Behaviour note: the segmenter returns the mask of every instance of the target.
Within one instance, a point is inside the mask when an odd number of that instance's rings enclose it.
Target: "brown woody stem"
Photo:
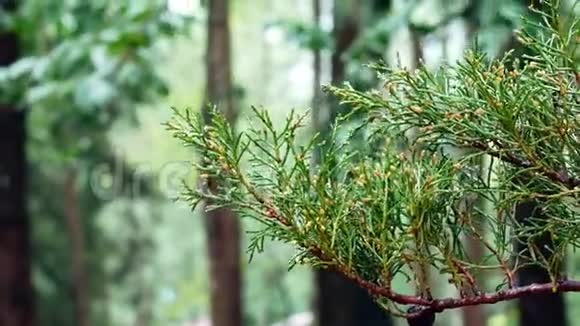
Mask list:
[[[503,161],[525,169],[536,168],[540,173],[553,181],[557,182],[566,186],[567,188],[572,189],[580,185],[580,179],[569,176],[565,173],[548,169],[542,166],[535,166],[531,161],[521,158],[514,154],[506,151],[496,150],[487,145],[482,143],[473,142],[466,145],[485,152],[489,155],[499,159]]]
[[[555,283],[533,284],[494,292],[482,293],[473,296],[457,298],[428,299],[420,296],[407,295],[398,293],[394,291],[389,287],[384,287],[374,283],[363,279],[346,268],[341,266],[334,266],[338,271],[366,290],[372,295],[378,298],[385,298],[401,305],[415,306],[416,308],[404,315],[405,318],[410,319],[418,318],[425,314],[436,313],[449,309],[485,304],[493,304],[527,296],[550,293],[567,292],[580,292],[580,281],[566,280]],[[309,250],[313,255],[324,261],[329,261],[319,248],[313,247]]]
[[[366,280],[362,278],[355,273],[347,266],[339,265],[320,248],[316,245],[312,245],[307,248],[311,254],[335,269],[349,279],[353,281],[360,287],[367,290],[371,295],[377,298],[384,298],[401,305],[413,306],[413,309],[402,315],[410,321],[423,320],[423,317],[450,309],[485,304],[494,304],[499,302],[506,301],[528,296],[551,293],[574,292],[580,292],[580,281],[568,280],[564,280],[553,283],[533,284],[511,288],[494,292],[481,293],[471,296],[456,298],[451,297],[438,299],[428,298],[418,295],[410,295],[402,294],[392,290],[390,286],[383,286]],[[289,223],[285,219],[280,217],[274,210],[269,212],[268,217],[288,227]]]
[[[580,292],[580,281],[562,281],[556,284],[551,283],[539,284],[533,284],[495,292],[478,294],[474,296],[459,298],[447,298],[428,300],[420,297],[404,295],[396,293],[391,290],[380,287],[374,284],[360,279],[347,274],[347,276],[356,281],[358,285],[366,289],[371,293],[379,297],[383,297],[403,305],[411,305],[422,306],[423,308],[406,315],[407,319],[418,317],[427,312],[441,312],[448,309],[452,309],[469,306],[484,304],[492,304],[527,296],[550,293],[563,292]]]

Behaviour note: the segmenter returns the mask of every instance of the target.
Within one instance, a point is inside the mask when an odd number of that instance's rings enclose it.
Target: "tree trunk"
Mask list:
[[[317,270],[316,274],[317,294],[316,302],[317,320],[317,326],[350,326],[354,325],[369,326],[373,325],[382,326],[390,325],[391,321],[388,315],[378,306],[367,292],[337,273],[325,270]],[[361,4],[356,0],[336,1],[334,11],[334,30],[333,35],[335,42],[335,48],[331,58],[331,77],[333,85],[343,81],[345,72],[344,55],[358,35],[359,31],[359,16]],[[314,127],[325,137],[336,114],[336,104],[322,107],[318,88],[320,84],[320,53],[314,52],[314,66],[315,74],[314,85],[315,89],[313,103],[313,119]],[[314,5],[315,19],[318,23],[320,12],[320,5],[316,0]],[[323,109],[330,110],[325,114],[321,114]]]
[[[485,326],[487,322],[486,314],[483,305],[476,305],[462,308],[463,322],[463,326]],[[464,240],[466,244],[466,248],[470,258],[472,261],[481,262],[485,255],[484,248],[481,242],[473,236],[467,236]],[[482,199],[478,198],[470,207],[466,209],[474,210],[476,206],[482,207]],[[487,231],[479,226],[474,226],[483,234]],[[477,282],[483,281],[483,278],[479,275],[475,275]],[[470,288],[465,290],[470,292]]]
[[[331,57],[331,78],[333,84],[342,82],[345,76],[345,72],[344,55],[358,36],[360,32],[360,23],[361,5],[360,0],[337,1],[335,3],[333,15],[334,24],[333,37],[335,43],[335,47]]]
[[[0,151],[4,159],[0,159],[0,325],[7,326],[33,326],[33,295],[30,279],[30,261],[29,222],[26,210],[26,198],[25,113],[5,103],[0,103]],[[0,29],[0,66],[7,66],[16,61],[19,55],[19,47],[17,35]],[[16,9],[16,1],[0,1],[0,10],[11,12]]]
[[[0,325],[7,326],[28,326],[33,324],[33,301],[30,280],[30,261],[29,222],[26,213],[25,197],[26,191],[25,171],[26,167],[25,156],[25,117],[24,113],[13,108],[0,106],[0,151],[5,159],[0,160],[0,316]],[[0,50],[3,46],[0,42]]]
[[[539,326],[543,325],[560,326],[566,325],[566,317],[564,299],[562,293],[550,293],[531,296],[523,297],[518,300],[518,306],[520,313],[520,320],[519,324],[522,326]],[[550,283],[551,279],[547,272],[543,267],[536,265],[528,265],[518,269],[516,274],[517,286],[523,286],[535,283]],[[517,205],[515,213],[516,220],[524,226],[531,223],[537,223],[537,219],[541,219],[541,204],[534,201],[527,201]],[[553,242],[549,233],[545,233],[533,241],[536,248],[540,248],[536,255],[541,254],[549,261],[551,255],[550,250],[553,246]],[[520,254],[520,264],[526,263],[525,258],[522,262],[522,257],[529,256],[528,242],[528,238],[517,238],[515,244],[515,252]],[[532,217],[535,221],[531,222]]]
[[[77,172],[74,168],[69,168],[66,173],[64,188],[65,204],[65,217],[68,235],[70,241],[71,259],[72,284],[75,309],[75,318],[78,326],[90,326],[90,314],[88,284],[88,276],[86,272],[86,258],[84,230],[81,217],[79,215],[78,198],[76,186]]]
[[[319,130],[320,119],[320,115],[319,115],[322,104],[321,79],[322,71],[322,61],[321,50],[318,48],[313,49],[313,85],[312,114],[313,125],[315,130]],[[313,0],[313,16],[314,22],[317,27],[320,27],[321,11],[321,0]]]
[[[487,317],[485,309],[483,305],[471,306],[462,308],[463,326],[485,326],[487,323]],[[481,262],[486,253],[484,246],[481,242],[473,236],[468,236],[464,239],[467,251],[473,261]],[[466,24],[464,36],[466,47],[469,43],[468,39],[477,34],[477,17],[474,17],[475,12],[471,9],[468,15],[465,19]],[[450,41],[448,36],[445,41],[445,48],[446,58],[448,62],[453,64],[462,59],[456,53],[451,54],[448,49]],[[487,158],[482,158],[478,160],[480,177],[486,175],[491,167]],[[482,210],[486,210],[486,201],[482,198],[476,198],[467,209],[473,211],[476,207]],[[480,287],[483,288],[485,284],[485,277],[481,274],[486,272],[484,271],[479,275],[475,275],[477,283],[480,283]],[[480,234],[484,235],[487,231],[483,224],[474,226]],[[472,0],[469,6],[475,6]]]
[[[240,261],[240,228],[237,216],[229,209],[221,208],[206,213],[206,225],[211,284],[211,317],[213,326],[238,326],[242,324],[241,274]],[[231,123],[235,122],[236,112],[234,108],[231,75],[230,50],[230,35],[228,19],[228,0],[210,0],[208,4],[208,31],[206,61],[207,59],[207,70],[206,101],[219,107]],[[208,108],[203,108],[206,123],[211,124]],[[215,190],[216,180],[208,180],[210,192]]]

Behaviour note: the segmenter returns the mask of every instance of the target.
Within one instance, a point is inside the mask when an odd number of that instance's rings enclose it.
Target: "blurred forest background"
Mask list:
[[[219,258],[207,255],[223,249],[242,250],[239,260],[241,279],[214,296],[212,300],[236,306],[240,313],[229,316],[238,320],[215,325],[309,325],[317,320],[321,326],[352,325],[385,325],[398,323],[378,312],[361,292],[334,276],[300,267],[288,272],[288,261],[295,252],[289,247],[275,242],[266,244],[265,251],[250,263],[243,253],[248,243],[246,232],[260,228],[249,220],[241,223],[241,244],[237,244],[236,224],[216,238],[208,237],[202,211],[191,212],[185,204],[173,201],[180,191],[183,179],[197,178],[188,162],[195,154],[171,138],[161,125],[172,115],[171,107],[204,109],[204,101],[213,99],[211,85],[218,83],[229,97],[228,107],[237,121],[237,128],[243,131],[250,105],[264,106],[281,125],[290,109],[312,110],[312,132],[324,133],[341,108],[320,93],[320,85],[345,81],[364,89],[380,86],[374,75],[362,65],[379,59],[413,69],[421,62],[433,68],[460,60],[465,49],[476,45],[493,57],[519,47],[512,30],[520,26],[520,15],[528,15],[528,0],[55,0],[0,1],[0,119],[2,155],[0,173],[0,194],[10,194],[0,200],[0,230],[16,230],[16,243],[31,243],[14,253],[6,232],[1,234],[0,276],[3,286],[25,285],[29,270],[34,303],[22,300],[34,310],[35,325],[76,325],[193,326],[210,325],[213,277],[210,266],[220,266]],[[518,305],[511,303],[447,312],[438,319],[438,325],[518,325]],[[26,175],[28,192],[23,195],[3,174]],[[566,295],[568,316],[580,316],[580,297]],[[571,254],[567,268],[573,273],[580,269],[580,256]],[[14,112],[26,112],[25,135],[18,128]],[[27,165],[18,160],[20,142],[26,145]],[[22,205],[25,198],[27,214],[4,208]],[[569,318],[569,325],[580,325],[580,321]],[[228,33],[232,50],[227,53]],[[441,283],[441,291],[451,291]]]

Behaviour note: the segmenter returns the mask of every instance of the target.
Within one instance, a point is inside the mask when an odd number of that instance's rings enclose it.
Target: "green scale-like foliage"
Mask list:
[[[389,308],[391,303],[428,305],[432,298],[424,277],[429,269],[435,268],[465,295],[481,295],[472,275],[487,269],[500,271],[505,278],[495,291],[510,289],[514,286],[513,274],[527,262],[546,267],[556,284],[562,279],[560,268],[567,247],[579,247],[580,136],[577,46],[579,35],[578,17],[559,15],[557,3],[545,1],[550,10],[536,13],[544,18],[544,24],[536,26],[533,35],[524,30],[517,35],[532,55],[516,59],[509,53],[499,60],[490,60],[477,51],[467,53],[463,61],[454,66],[444,66],[434,73],[422,68],[413,72],[377,64],[372,66],[384,82],[384,91],[361,92],[349,86],[325,88],[357,113],[366,116],[365,121],[353,122],[348,114],[338,120],[326,143],[314,138],[306,143],[299,138],[306,116],[290,116],[282,129],[276,129],[265,111],[254,108],[255,123],[252,130],[236,133],[216,109],[208,126],[198,116],[177,113],[168,126],[175,136],[198,151],[203,159],[196,164],[206,187],[188,187],[184,196],[195,208],[202,200],[208,209],[227,206],[263,223],[265,227],[256,232],[250,251],[261,250],[265,238],[271,238],[292,243],[300,250],[294,261],[337,270],[367,289]],[[512,216],[517,203],[531,200],[542,202],[542,217],[523,224]],[[423,292],[415,297],[400,296],[390,288],[397,275],[407,276]],[[486,257],[476,260],[468,256],[464,238],[476,239],[486,248]],[[546,248],[534,248],[535,239],[548,233],[554,245],[546,256]],[[515,238],[528,240],[527,258],[512,250]],[[477,164],[484,156],[491,159],[491,169],[481,174]],[[490,202],[493,209],[485,210],[473,205],[474,197]],[[321,149],[320,165],[311,165],[311,156]],[[447,155],[449,147],[465,149],[462,155]],[[511,257],[523,257],[510,264]]]

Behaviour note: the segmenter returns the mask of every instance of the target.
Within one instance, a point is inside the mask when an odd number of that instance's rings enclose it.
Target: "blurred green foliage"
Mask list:
[[[157,71],[155,63],[161,60],[155,48],[160,39],[188,30],[188,20],[167,12],[165,1],[60,1],[31,0],[23,2],[15,16],[2,15],[5,28],[17,33],[22,43],[21,60],[0,71],[0,100],[29,109],[28,131],[29,137],[28,145],[30,180],[30,210],[33,226],[32,240],[35,284],[37,291],[38,322],[44,325],[75,325],[73,287],[69,261],[71,249],[65,226],[63,188],[65,173],[70,170],[81,171],[75,182],[86,249],[91,319],[98,325],[108,325],[109,291],[116,284],[138,281],[140,272],[150,250],[149,233],[139,232],[146,226],[135,197],[122,201],[124,208],[116,214],[130,233],[105,232],[97,216],[109,199],[95,191],[95,187],[103,187],[117,197],[144,196],[151,192],[143,185],[139,194],[133,194],[134,187],[144,181],[131,178],[133,171],[112,148],[106,133],[119,119],[134,119],[138,104],[156,101],[167,92],[166,84]],[[134,303],[136,311],[147,300],[147,289],[134,285],[127,301]],[[93,179],[96,166],[106,169],[97,181]],[[156,213],[147,209],[145,216],[154,217]],[[106,253],[116,252],[116,257]],[[120,173],[125,180],[118,179]]]

